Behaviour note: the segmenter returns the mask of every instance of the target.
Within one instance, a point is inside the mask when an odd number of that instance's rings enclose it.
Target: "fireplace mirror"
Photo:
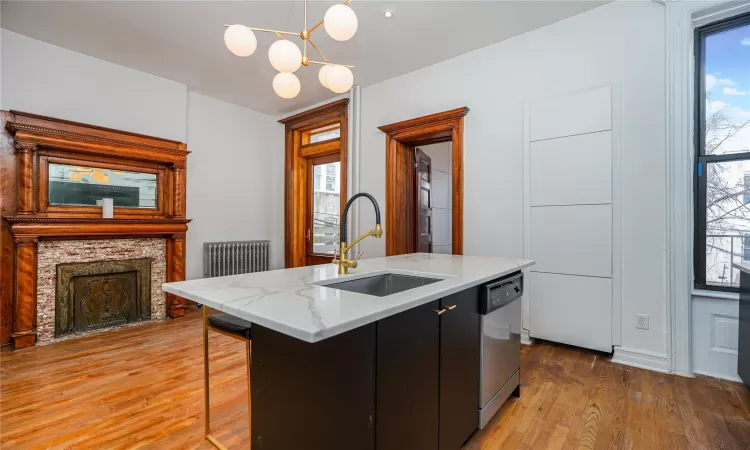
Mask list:
[[[48,166],[48,204],[60,206],[95,206],[104,198],[112,198],[115,207],[157,209],[157,174],[153,173],[126,171],[104,168],[54,163],[50,162]]]

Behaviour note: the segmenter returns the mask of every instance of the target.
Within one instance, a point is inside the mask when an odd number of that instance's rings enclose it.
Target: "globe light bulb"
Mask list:
[[[282,98],[289,99],[296,97],[299,93],[301,89],[301,85],[299,79],[293,73],[281,72],[274,77],[272,85],[275,92]]]
[[[348,67],[340,65],[331,65],[331,67],[327,70],[325,78],[326,83],[323,85],[328,87],[333,92],[341,94],[349,90],[353,84],[353,75],[351,71]]]
[[[280,72],[293,73],[301,66],[302,58],[302,54],[298,46],[289,40],[278,40],[271,45],[268,52],[269,61],[274,68]]]
[[[255,34],[244,25],[236,24],[226,28],[224,35],[224,42],[228,49],[234,54],[238,56],[245,57],[253,54],[257,47],[257,40]]]
[[[341,4],[337,4],[330,7],[327,11],[324,17],[324,27],[328,35],[335,40],[340,41],[345,41],[353,37],[357,30],[358,24],[357,16],[349,6]]]
[[[318,78],[322,85],[327,88],[329,87],[327,82],[326,79],[328,72],[332,66],[333,65],[327,64],[323,65],[319,71]]]

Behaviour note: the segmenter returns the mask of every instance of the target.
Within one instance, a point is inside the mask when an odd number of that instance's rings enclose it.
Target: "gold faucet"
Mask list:
[[[347,259],[346,255],[352,247],[363,239],[369,236],[373,236],[377,238],[381,238],[383,234],[380,218],[380,212],[379,207],[375,199],[370,194],[364,193],[358,193],[351,197],[346,204],[342,215],[340,231],[340,251],[331,262],[338,265],[338,274],[343,275],[347,274],[349,268],[356,268],[358,265],[358,261],[363,252],[360,252],[353,260]],[[356,238],[351,244],[347,245],[346,241],[347,235],[347,217],[349,208],[353,201],[362,196],[367,197],[374,205],[376,216],[376,227]]]
[[[341,241],[340,248],[340,253],[336,256],[332,262],[339,265],[338,273],[341,275],[347,274],[349,268],[357,268],[359,259],[362,255],[364,251],[360,251],[358,255],[353,260],[347,259],[346,255],[352,247],[366,237],[371,236],[378,238],[382,237],[383,232],[380,224],[377,224],[375,229],[369,231],[356,238],[351,244],[347,245],[345,241]]]

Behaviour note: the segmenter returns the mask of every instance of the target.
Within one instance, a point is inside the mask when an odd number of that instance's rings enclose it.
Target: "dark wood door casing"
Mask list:
[[[341,162],[341,208],[342,212],[347,199],[347,182],[346,178],[347,168],[348,110],[349,99],[342,99],[283,119],[278,122],[285,125],[285,235],[284,239],[285,249],[285,267],[289,268],[307,265],[306,238],[307,215],[309,200],[309,188],[308,177],[310,177],[307,159],[324,155],[338,154]],[[339,123],[341,136],[337,139],[312,144],[306,139],[307,133],[318,128],[330,126]]]
[[[403,224],[404,218],[410,218],[409,222],[414,223],[411,200],[414,196],[412,181],[414,176],[413,146],[418,146],[450,141],[452,146],[452,252],[456,255],[463,255],[463,139],[464,117],[470,110],[464,107],[378,127],[386,134],[386,199],[385,203],[386,217],[385,223],[386,253],[389,256],[415,252],[413,229]]]
[[[414,202],[415,206],[415,232],[416,252],[432,253],[433,249],[433,227],[431,187],[432,183],[432,166],[431,159],[425,152],[418,148],[415,148],[415,163],[414,186],[415,198]]]
[[[1,111],[3,133],[0,142],[0,214],[3,220],[0,232],[0,344],[12,341],[15,349],[34,345],[36,338],[36,255],[39,239],[78,239],[158,236],[167,237],[167,281],[180,281],[185,279],[185,235],[189,221],[185,216],[187,147],[184,143],[16,111]],[[114,219],[102,219],[99,206],[50,206],[47,200],[48,187],[47,166],[50,162],[153,173],[157,179],[157,207],[152,209],[123,208],[115,207]],[[172,319],[184,315],[185,300],[167,293],[167,313]]]

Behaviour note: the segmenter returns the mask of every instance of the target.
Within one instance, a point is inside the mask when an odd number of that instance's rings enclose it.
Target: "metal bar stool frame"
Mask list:
[[[202,306],[203,318],[203,336],[204,358],[204,386],[205,438],[215,447],[220,450],[228,450],[225,446],[218,441],[211,433],[210,422],[210,397],[209,374],[209,341],[208,343],[209,330],[220,333],[238,340],[244,341],[246,345],[247,366],[248,425],[249,441],[252,441],[251,428],[251,393],[250,389],[251,369],[250,344],[250,339],[246,339],[211,326],[209,322],[208,307]]]

